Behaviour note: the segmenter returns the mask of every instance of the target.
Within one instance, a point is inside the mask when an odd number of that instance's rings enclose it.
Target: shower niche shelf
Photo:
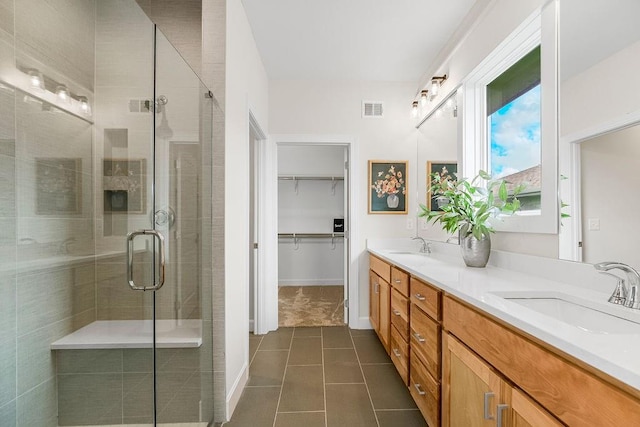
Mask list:
[[[104,321],[96,321],[52,343],[51,350],[106,349],[117,349],[152,348],[152,330],[153,324],[151,320],[108,320]],[[202,320],[156,320],[157,337],[156,342],[156,348],[196,348],[202,346]]]

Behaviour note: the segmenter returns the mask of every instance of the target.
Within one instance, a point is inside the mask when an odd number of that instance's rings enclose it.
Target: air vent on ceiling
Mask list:
[[[383,117],[383,103],[376,101],[363,101],[362,106],[362,117],[365,118],[379,117]]]

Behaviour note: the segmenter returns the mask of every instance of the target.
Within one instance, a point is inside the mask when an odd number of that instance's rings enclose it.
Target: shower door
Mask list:
[[[146,166],[146,189],[149,206],[143,215],[130,212],[127,233],[127,282],[131,293],[142,299],[150,349],[140,349],[136,363],[147,362],[143,369],[149,369],[152,375],[129,390],[130,401],[141,404],[131,412],[139,411],[140,422],[156,425],[168,423],[185,423],[196,426],[206,426],[213,418],[213,374],[210,267],[212,260],[207,240],[211,235],[211,152],[213,96],[158,28],[154,26],[153,73],[153,97],[142,107],[147,108],[153,132],[148,152],[150,156]],[[141,139],[139,150],[144,153],[145,140]],[[129,174],[136,163],[129,159]],[[128,394],[125,390],[124,406],[126,410]]]

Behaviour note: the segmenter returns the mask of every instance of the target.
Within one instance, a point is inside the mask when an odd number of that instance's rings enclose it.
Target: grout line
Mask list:
[[[351,339],[352,343],[354,347],[354,351],[360,368],[366,390],[369,397],[370,402],[371,406],[376,422],[376,427],[380,427],[380,423],[378,419],[377,413],[374,406],[371,395],[362,366],[358,353],[358,352],[355,346],[355,342],[353,339],[353,337],[349,331],[349,335]]]
[[[276,423],[277,416],[281,401],[282,394],[284,387],[286,375],[287,373],[289,360],[292,346],[293,342],[293,336],[295,332],[295,327],[294,330],[290,338],[289,349],[286,362],[281,384],[281,386],[275,413],[274,416],[272,427],[275,427]]]
[[[287,366],[298,367],[304,367],[319,366],[323,366],[323,364],[321,363],[317,364],[290,364]]]
[[[291,411],[277,412],[280,414],[293,414],[310,413],[322,413],[326,412],[322,410],[317,410],[315,411]]]
[[[394,412],[413,411],[419,411],[419,408],[410,408],[406,409],[381,409],[375,410],[378,412]]]
[[[265,337],[263,336],[261,337],[260,338],[260,343],[259,341],[257,348],[256,346],[256,350],[251,358],[250,362],[249,363],[249,370],[253,362],[258,352],[258,349],[261,343],[262,343],[262,339]]]
[[[329,382],[325,383],[328,385],[360,385],[365,384],[364,380],[363,382],[349,382],[345,383]]]

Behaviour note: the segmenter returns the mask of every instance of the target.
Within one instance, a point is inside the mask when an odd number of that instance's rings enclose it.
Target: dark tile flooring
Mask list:
[[[351,330],[346,327],[310,327],[306,328],[282,328],[263,336],[250,336],[250,378],[231,420],[224,427],[409,427],[427,426],[424,420],[374,332],[369,330]]]

